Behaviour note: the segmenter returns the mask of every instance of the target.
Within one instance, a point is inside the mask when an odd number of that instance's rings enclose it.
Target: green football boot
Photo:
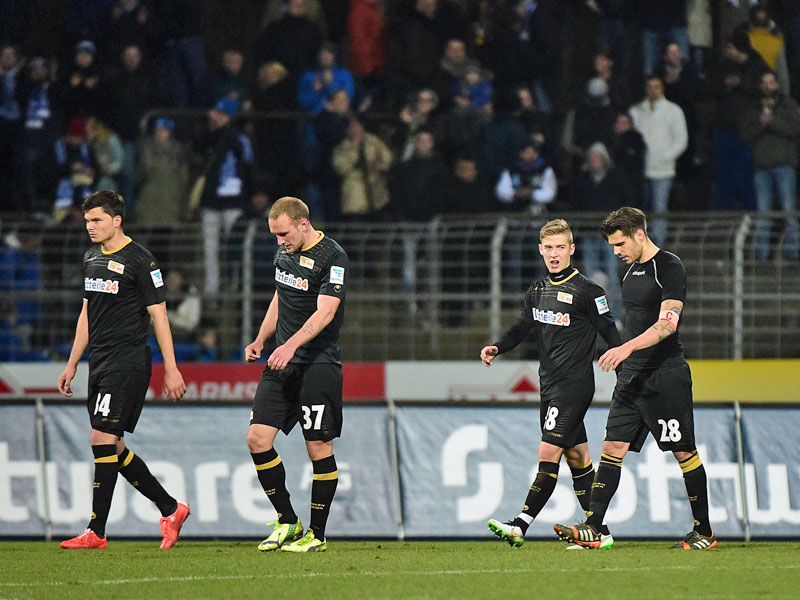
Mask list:
[[[301,553],[299,552],[322,552],[326,551],[326,539],[318,540],[315,536],[313,530],[309,529],[301,539],[285,544],[280,547],[281,551]]]
[[[264,552],[277,550],[285,544],[301,539],[303,532],[303,527],[299,517],[296,523],[286,524],[282,524],[277,521],[267,523],[267,525],[274,525],[275,527],[270,535],[258,545],[258,550]]]
[[[524,537],[521,529],[517,526],[513,526],[511,521],[505,523],[491,518],[487,523],[488,528],[498,537],[506,541],[514,548],[518,548],[522,546],[524,542]]]

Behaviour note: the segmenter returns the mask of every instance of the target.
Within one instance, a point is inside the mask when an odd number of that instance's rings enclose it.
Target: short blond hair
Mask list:
[[[303,201],[298,198],[289,196],[278,199],[272,206],[269,213],[269,219],[276,219],[285,213],[295,224],[304,218],[308,220],[310,215],[308,207]]]
[[[546,223],[540,230],[540,241],[544,240],[547,237],[563,234],[567,235],[570,246],[574,243],[571,229],[567,221],[563,219],[555,219]]]

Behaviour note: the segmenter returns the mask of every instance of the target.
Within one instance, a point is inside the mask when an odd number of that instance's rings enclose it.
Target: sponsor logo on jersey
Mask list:
[[[86,277],[84,281],[84,287],[85,291],[107,293],[116,295],[119,291],[119,281],[115,280],[105,280],[101,278],[90,278]]]
[[[573,295],[565,292],[559,291],[557,295],[557,300],[564,303],[571,304],[573,303]]]
[[[308,257],[304,256],[300,256],[299,262],[300,266],[311,269],[313,269],[315,262],[314,260]]]
[[[645,271],[633,271],[631,274],[635,276],[645,275]]]
[[[109,260],[108,265],[108,269],[115,272],[119,274],[124,274],[125,265],[117,262],[113,260]]]
[[[345,268],[338,266],[332,266],[330,272],[330,282],[336,284],[344,284],[344,280]]]
[[[162,287],[164,284],[162,275],[160,269],[157,269],[150,272],[150,275],[153,282],[154,287],[157,288]]]
[[[290,273],[284,272],[280,268],[276,268],[275,276],[275,280],[280,283],[299,290],[308,291],[309,287],[309,283],[308,279],[298,277]]]
[[[555,312],[551,310],[544,311],[536,308],[532,308],[533,319],[541,323],[562,326],[570,326],[570,314],[563,312]]]
[[[604,314],[610,311],[608,304],[607,299],[605,295],[593,299],[594,300],[597,310],[599,314]]]

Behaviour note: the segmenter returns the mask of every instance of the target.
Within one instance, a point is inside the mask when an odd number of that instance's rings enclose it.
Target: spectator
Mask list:
[[[645,171],[644,211],[657,217],[651,220],[650,237],[658,246],[663,242],[666,232],[666,222],[657,216],[666,214],[669,208],[669,198],[675,174],[676,161],[687,148],[688,138],[686,120],[680,107],[664,98],[664,85],[658,77],[649,77],[646,84],[646,99],[630,108],[630,113],[633,125],[642,135],[647,147]]]
[[[111,57],[119,57],[126,47],[134,46],[144,50],[145,54],[150,57],[154,48],[157,26],[151,17],[148,7],[140,0],[115,0],[110,7],[106,21],[99,31],[102,35],[101,46],[104,51],[102,56]]]
[[[110,81],[109,89],[112,93],[113,99],[110,111],[110,125],[118,134],[122,143],[124,153],[123,164],[118,176],[119,192],[124,197],[128,210],[139,201],[134,194],[134,181],[139,150],[139,127],[142,117],[155,106],[155,79],[150,69],[144,65],[141,46],[129,45],[123,48],[120,58],[121,62],[119,67],[110,71],[109,77]],[[133,217],[133,213],[129,212],[129,216]]]
[[[597,38],[598,45],[608,49],[608,55],[617,65],[622,75],[626,77],[630,74],[632,42],[634,38],[634,29],[633,24],[636,19],[636,0],[587,0],[586,5],[601,18]],[[620,109],[628,106],[626,104],[616,106]],[[612,86],[612,98],[616,102]]]
[[[213,326],[206,326],[202,331],[198,339],[200,348],[199,354],[197,360],[202,363],[218,362],[219,358],[219,342],[217,329]]]
[[[593,77],[601,79],[608,85],[608,93],[612,106],[617,110],[626,110],[630,104],[630,92],[628,79],[624,71],[615,68],[615,64],[611,52],[605,48],[602,48],[595,53],[592,61]]]
[[[41,241],[39,235],[35,230],[20,230],[5,235],[3,248],[0,252],[0,289],[4,298],[12,301],[16,315],[15,330],[21,339],[23,352],[29,352],[33,344],[37,341],[39,333],[37,330],[42,320],[42,307],[39,299],[42,288],[42,276],[39,255]]]
[[[413,0],[413,2],[396,4],[397,14],[389,28],[389,62],[392,76],[396,81],[401,95],[422,88],[434,88],[439,82],[439,57],[446,40],[443,20],[440,15],[437,19],[438,0]]]
[[[188,161],[184,147],[174,136],[175,125],[173,120],[168,118],[160,118],[155,121],[152,133],[144,142],[138,165],[137,176],[139,191],[137,202],[137,223],[150,226],[161,225],[176,225],[185,221],[186,213],[186,200],[189,180]]]
[[[793,0],[773,0],[769,5],[780,28],[786,35],[786,50],[793,96],[796,100],[800,95],[800,3]],[[788,88],[782,88],[788,93]]]
[[[798,165],[798,154],[797,139],[800,134],[800,109],[795,101],[782,93],[775,74],[770,72],[761,75],[760,96],[750,101],[740,115],[740,129],[742,138],[750,145],[753,154],[754,180],[758,212],[763,214],[772,211],[776,195],[782,212],[793,213],[797,210],[796,169]],[[785,220],[785,238],[784,255],[797,261],[799,252],[798,225],[796,218],[788,216]],[[769,259],[769,221],[762,217],[756,222],[756,259],[763,260]]]
[[[740,137],[738,119],[750,98],[743,90],[741,73],[733,63],[728,62],[722,66],[720,80],[714,88],[718,91],[714,121],[712,131],[712,147],[714,168],[713,183],[713,202],[712,206],[715,211],[722,211],[739,209],[752,211],[756,209],[752,153],[747,143]]]
[[[413,155],[408,159],[396,165],[391,174],[391,197],[395,199],[394,206],[394,213],[402,221],[428,222],[435,215],[443,212],[441,201],[448,170],[441,158],[436,154],[434,133],[425,129],[419,129],[415,135]]]
[[[124,152],[120,138],[106,124],[96,117],[90,117],[86,124],[87,137],[92,149],[97,168],[97,174],[94,186],[95,191],[106,190],[118,191],[119,187],[117,178],[123,166]]]
[[[332,162],[334,168],[342,178],[341,193],[341,213],[345,219],[367,221],[380,219],[389,202],[386,175],[392,164],[393,156],[391,150],[376,136],[365,131],[364,126],[358,118],[352,117],[348,126],[346,138],[333,149]]]
[[[457,79],[450,91],[456,105],[461,108],[469,108],[480,110],[484,108],[492,99],[492,93],[491,74],[481,70],[480,66],[476,64],[469,64],[464,69],[464,74],[462,78]]]
[[[22,205],[35,214],[49,214],[58,179],[58,165],[64,162],[60,106],[51,89],[47,63],[44,58],[36,57],[28,61],[26,77],[19,83],[20,103],[23,125],[19,150]]]
[[[583,163],[586,159],[586,152],[590,146],[597,142],[601,142],[607,146],[612,143],[616,113],[609,96],[609,87],[605,80],[598,77],[589,80],[583,100],[575,110],[575,119],[574,138],[572,151],[579,164]]]
[[[664,47],[669,43],[673,42],[678,44],[684,57],[690,56],[690,50],[687,23],[687,0],[673,0],[666,2],[662,0],[639,0],[639,18],[642,28],[643,73],[647,78],[654,74]]]
[[[586,160],[583,169],[571,184],[570,193],[571,197],[570,208],[588,212],[608,212],[622,206],[631,206],[634,199],[632,188],[625,175],[615,168],[607,149],[602,142],[596,142],[588,148]],[[621,290],[618,269],[620,261],[614,254],[613,249],[601,235],[594,231],[581,238],[580,248],[582,255],[582,272],[593,281],[605,289],[612,306],[621,306]]]
[[[679,44],[672,42],[665,46],[661,62],[657,70],[657,75],[662,81],[664,85],[664,94],[667,99],[681,107],[688,119],[689,115],[693,115],[698,94],[699,80],[696,70],[683,54]]]
[[[204,143],[206,160],[205,183],[199,201],[203,229],[205,274],[204,294],[217,295],[220,286],[219,252],[220,238],[226,236],[244,208],[244,199],[248,197],[252,180],[252,169],[254,158],[249,138],[234,125],[233,120],[239,109],[238,102],[225,96],[208,112],[209,134]]]
[[[725,62],[735,67],[740,72],[742,91],[747,94],[757,95],[762,73],[769,71],[769,67],[760,55],[752,48],[748,35],[740,29],[733,32],[725,44],[724,49]]]
[[[515,115],[519,106],[518,98],[503,92],[498,92],[492,105],[482,130],[480,147],[483,152],[483,157],[487,170],[487,179],[494,185],[505,168],[517,159],[520,148],[529,141],[527,133]]]
[[[86,121],[83,117],[74,117],[68,125],[59,158],[61,177],[58,183],[53,213],[53,217],[56,222],[62,222],[69,218],[73,206],[80,205],[81,201],[93,192],[97,170],[95,158],[88,140]]]
[[[526,210],[535,216],[545,213],[545,206],[555,200],[557,189],[557,181],[554,171],[546,162],[541,154],[542,148],[534,143],[525,143],[519,152],[519,156],[512,166],[503,171],[495,188],[495,192],[500,202],[507,205],[513,210]]]
[[[460,215],[471,216],[476,214],[492,212],[496,205],[491,193],[491,188],[475,157],[468,154],[462,154],[455,159],[453,168],[447,179],[443,189],[442,212],[449,215]]]
[[[278,19],[268,24],[256,42],[254,53],[256,65],[260,68],[263,64],[278,61],[286,70],[286,77],[293,99],[297,97],[298,84],[302,74],[314,67],[323,37],[320,28],[308,16],[307,0],[287,0],[285,13]]]
[[[705,72],[713,46],[713,20],[711,0],[688,0],[687,27],[691,50],[691,62],[700,78],[705,78]]]
[[[101,83],[101,74],[96,61],[96,46],[91,40],[84,40],[75,45],[74,63],[64,71],[64,76],[59,83],[59,94],[61,95],[65,121],[67,122],[76,116],[88,117],[94,115],[100,115],[106,107],[104,102],[107,91]]]
[[[234,48],[227,48],[223,53],[218,69],[212,76],[210,81],[208,98],[212,103],[226,96],[238,102],[246,108],[249,104],[249,88],[248,83],[244,76],[244,68],[245,62],[244,55],[240,49]]]
[[[468,69],[477,66],[479,64],[468,56],[465,41],[458,39],[449,39],[445,45],[439,65],[440,70],[444,77],[444,82],[440,87],[440,92],[452,94],[452,90],[466,77]]]
[[[250,290],[258,295],[258,299],[254,299],[254,305],[263,306],[270,298],[275,287],[273,258],[275,253],[275,242],[273,237],[264,233],[268,230],[268,215],[272,200],[271,181],[263,180],[257,184],[246,209],[234,224],[228,237],[226,254],[227,262],[232,268],[233,289],[243,290],[243,274],[244,251],[250,249],[251,271],[252,277]],[[250,226],[254,227],[252,240],[248,242]],[[258,310],[254,314],[258,314],[262,311]]]
[[[413,101],[405,105],[401,110],[399,116],[401,128],[397,135],[393,136],[396,140],[394,144],[401,161],[405,161],[414,153],[414,139],[417,131],[421,128],[428,128],[436,134],[440,132],[439,123],[435,116],[435,112],[439,104],[439,97],[432,89],[426,88],[418,91],[413,97]],[[437,138],[445,137],[440,134]]]
[[[317,157],[311,173],[311,183],[308,195],[318,194],[323,208],[323,221],[328,222],[334,222],[340,219],[340,204],[341,180],[332,163],[332,156],[334,148],[345,138],[349,123],[350,101],[346,90],[337,90],[333,95],[330,101],[325,104],[325,108],[314,120],[313,124],[316,141]]]
[[[617,115],[614,127],[614,137],[611,149],[612,161],[620,171],[626,176],[632,191],[632,206],[637,207],[641,206],[644,187],[644,170],[646,150],[646,145],[643,137],[633,126],[631,118],[629,114],[622,112]]]
[[[347,30],[350,43],[348,57],[349,69],[369,96],[373,97],[373,106],[379,109],[384,107],[388,95],[386,87],[385,74],[387,59],[386,21],[382,3],[377,0],[350,0],[347,21]]]
[[[12,303],[8,302],[5,299],[0,302],[0,363],[7,362],[20,362],[26,359],[27,354],[24,350],[25,341],[23,339],[23,335],[17,329],[17,312]]]
[[[18,51],[15,47],[6,45],[0,48],[0,198],[5,199],[11,209],[18,207],[19,201],[18,197],[17,162],[16,154],[20,140],[21,111],[17,96],[17,79],[20,71],[21,63]]]
[[[298,104],[302,109],[310,112],[315,116],[323,110],[325,102],[329,101],[335,91],[341,89],[346,91],[352,104],[355,97],[355,83],[353,77],[349,71],[336,65],[336,46],[330,42],[326,42],[321,45],[318,55],[316,68],[307,71],[302,75],[299,86]]]
[[[203,4],[197,0],[149,0],[153,15],[161,25],[161,47],[158,52],[160,71],[160,90],[163,104],[170,107],[200,106],[204,104],[204,87],[206,80],[205,50],[202,36],[203,12]]]
[[[743,26],[750,40],[750,44],[763,59],[767,65],[776,75],[780,89],[788,91],[791,89],[786,52],[786,46],[784,37],[769,14],[767,4],[759,1],[750,11],[748,20]]]
[[[167,312],[173,336],[177,340],[187,341],[194,338],[196,329],[200,323],[202,307],[201,297],[197,288],[187,283],[182,272],[178,270],[172,270],[165,277]]]
[[[482,72],[477,64],[472,64],[465,69],[466,76],[457,82],[452,90],[453,105],[447,114],[445,120],[447,127],[445,144],[440,144],[450,155],[465,151],[469,151],[476,146],[484,124],[489,119],[492,88],[489,74]]]

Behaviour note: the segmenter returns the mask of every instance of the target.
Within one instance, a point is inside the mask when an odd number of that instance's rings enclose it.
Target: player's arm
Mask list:
[[[178,400],[184,395],[186,388],[183,378],[177,367],[172,336],[167,315],[165,301],[157,304],[148,305],[147,310],[153,322],[156,337],[163,357],[164,379],[163,394],[173,400]]]
[[[341,302],[339,297],[320,294],[317,298],[317,308],[296,333],[274,351],[269,358],[267,364],[272,370],[280,370],[285,368],[295,353],[297,349],[316,337],[333,319]]]
[[[633,352],[654,346],[675,333],[679,322],[683,307],[683,301],[670,299],[662,301],[658,320],[649,328],[638,336],[619,346],[608,350],[598,361],[599,366],[605,371],[613,369],[630,356]]]
[[[245,348],[245,357],[248,362],[252,362],[260,358],[264,344],[276,331],[278,315],[278,296],[277,291],[274,294],[264,318],[262,322],[255,340]]]
[[[586,299],[586,309],[590,323],[594,326],[605,342],[608,348],[612,348],[622,345],[622,340],[620,334],[613,316],[608,306],[607,297],[604,290],[599,285],[589,289],[589,293]]]
[[[73,345],[65,368],[58,380],[58,387],[60,394],[70,398],[73,394],[70,388],[70,384],[76,373],[77,366],[86,349],[89,341],[88,318],[88,301],[84,299],[82,308],[78,318]]]
[[[513,349],[523,341],[532,327],[533,323],[531,319],[526,316],[530,311],[523,307],[515,323],[504,333],[495,344],[486,346],[481,351],[480,357],[483,364],[488,367],[491,366],[493,359],[497,356]]]

